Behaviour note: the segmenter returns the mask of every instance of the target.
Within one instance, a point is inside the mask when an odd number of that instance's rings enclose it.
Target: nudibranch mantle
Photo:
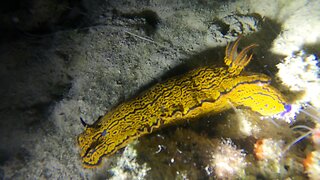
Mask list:
[[[176,122],[197,118],[204,115],[215,113],[234,107],[245,107],[259,113],[263,116],[270,116],[284,112],[286,104],[284,97],[273,87],[270,84],[270,78],[264,74],[254,73],[241,73],[245,66],[250,62],[252,55],[246,55],[250,50],[257,45],[253,44],[245,48],[238,54],[237,50],[240,39],[239,37],[234,43],[230,44],[226,47],[225,56],[224,60],[226,65],[225,67],[202,67],[191,71],[183,75],[171,78],[164,82],[157,84],[132,100],[122,103],[97,121],[92,125],[86,125],[85,131],[78,136],[78,142],[80,149],[80,153],[84,166],[88,168],[97,166],[101,161],[104,156],[110,156],[118,150],[139,137],[153,132],[154,130]]]

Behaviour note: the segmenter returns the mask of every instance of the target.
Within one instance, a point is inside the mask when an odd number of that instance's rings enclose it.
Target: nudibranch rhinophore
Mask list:
[[[162,83],[158,83],[143,93],[129,101],[123,103],[116,107],[91,125],[86,125],[85,131],[78,136],[78,143],[81,150],[80,153],[84,166],[88,168],[97,166],[101,161],[104,156],[109,156],[136,139],[157,129],[176,122],[182,122],[190,119],[194,119],[207,114],[216,113],[233,107],[244,107],[259,113],[263,116],[270,116],[285,112],[287,104],[284,97],[275,88],[270,85],[270,77],[263,74],[255,73],[242,73],[244,67],[250,62],[252,55],[246,54],[252,49],[258,45],[253,44],[245,48],[238,54],[237,49],[241,38],[238,38],[236,41],[226,47],[224,60],[226,67],[202,67],[188,72],[184,75],[173,77]]]

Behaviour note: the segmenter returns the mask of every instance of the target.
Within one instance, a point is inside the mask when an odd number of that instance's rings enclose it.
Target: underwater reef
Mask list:
[[[65,1],[60,3],[50,0],[25,2],[17,0],[5,3],[1,6],[0,69],[1,95],[0,108],[0,179],[287,179],[319,179],[320,175],[320,82],[319,78],[320,32],[320,2],[316,0],[277,0],[265,1],[261,0],[213,1],[202,0],[196,1],[185,0],[177,1],[138,1],[132,0],[108,1]],[[212,114],[208,114],[163,126],[158,129],[151,129],[152,133],[134,138],[89,168],[83,165],[83,156],[101,152],[93,148],[104,141],[97,141],[91,144],[89,149],[82,152],[78,137],[88,128],[98,124],[99,118],[137,97],[156,85],[203,67],[225,67],[225,54],[232,56],[252,57],[250,63],[244,65],[243,75],[263,74],[262,79],[268,79],[273,90],[282,95],[286,104],[279,103],[284,109],[283,113],[263,115],[253,109],[258,106],[249,107],[226,104],[227,108]],[[238,54],[228,48],[241,35],[238,48]],[[252,44],[258,44],[246,55],[239,53]],[[231,96],[234,100],[244,98],[239,93]],[[105,137],[108,131],[102,131],[99,135]],[[263,88],[263,82],[254,87]],[[241,90],[245,90],[247,86],[244,82]],[[262,97],[259,102],[266,100]]]

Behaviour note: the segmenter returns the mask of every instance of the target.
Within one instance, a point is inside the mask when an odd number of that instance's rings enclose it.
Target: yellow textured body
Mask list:
[[[285,111],[285,101],[281,94],[269,84],[270,78],[263,74],[246,74],[241,73],[243,69],[249,62],[252,56],[247,56],[247,52],[257,45],[252,45],[245,48],[238,55],[237,48],[240,38],[230,46],[228,45],[226,49],[225,61],[226,67],[203,67],[189,72],[181,76],[174,77],[162,83],[157,84],[139,96],[131,100],[120,105],[107,114],[92,125],[88,125],[83,133],[78,136],[78,143],[81,150],[80,154],[82,158],[85,167],[94,167],[99,164],[103,156],[107,156],[111,155],[137,138],[150,133],[154,130],[175,122],[194,118],[211,113],[220,112],[233,106],[250,108],[264,116],[274,115]]]

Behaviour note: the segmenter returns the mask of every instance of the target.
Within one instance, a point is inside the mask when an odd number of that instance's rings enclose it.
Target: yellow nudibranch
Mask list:
[[[239,37],[234,43],[230,44],[226,47],[224,60],[226,65],[225,67],[202,67],[191,71],[181,76],[173,77],[162,83],[158,83],[137,97],[116,107],[91,125],[86,125],[85,131],[78,136],[78,143],[81,150],[80,154],[85,168],[96,167],[101,161],[104,156],[110,156],[134,140],[157,129],[176,122],[180,122],[206,115],[223,111],[232,107],[242,107],[249,108],[253,111],[259,113],[263,116],[269,116],[285,112],[286,108],[286,103],[284,97],[274,88],[270,84],[270,78],[264,74],[254,73],[241,73],[245,66],[250,62],[252,55],[247,55],[248,51],[257,46],[256,43],[245,48],[240,53],[236,53],[240,39]]]

